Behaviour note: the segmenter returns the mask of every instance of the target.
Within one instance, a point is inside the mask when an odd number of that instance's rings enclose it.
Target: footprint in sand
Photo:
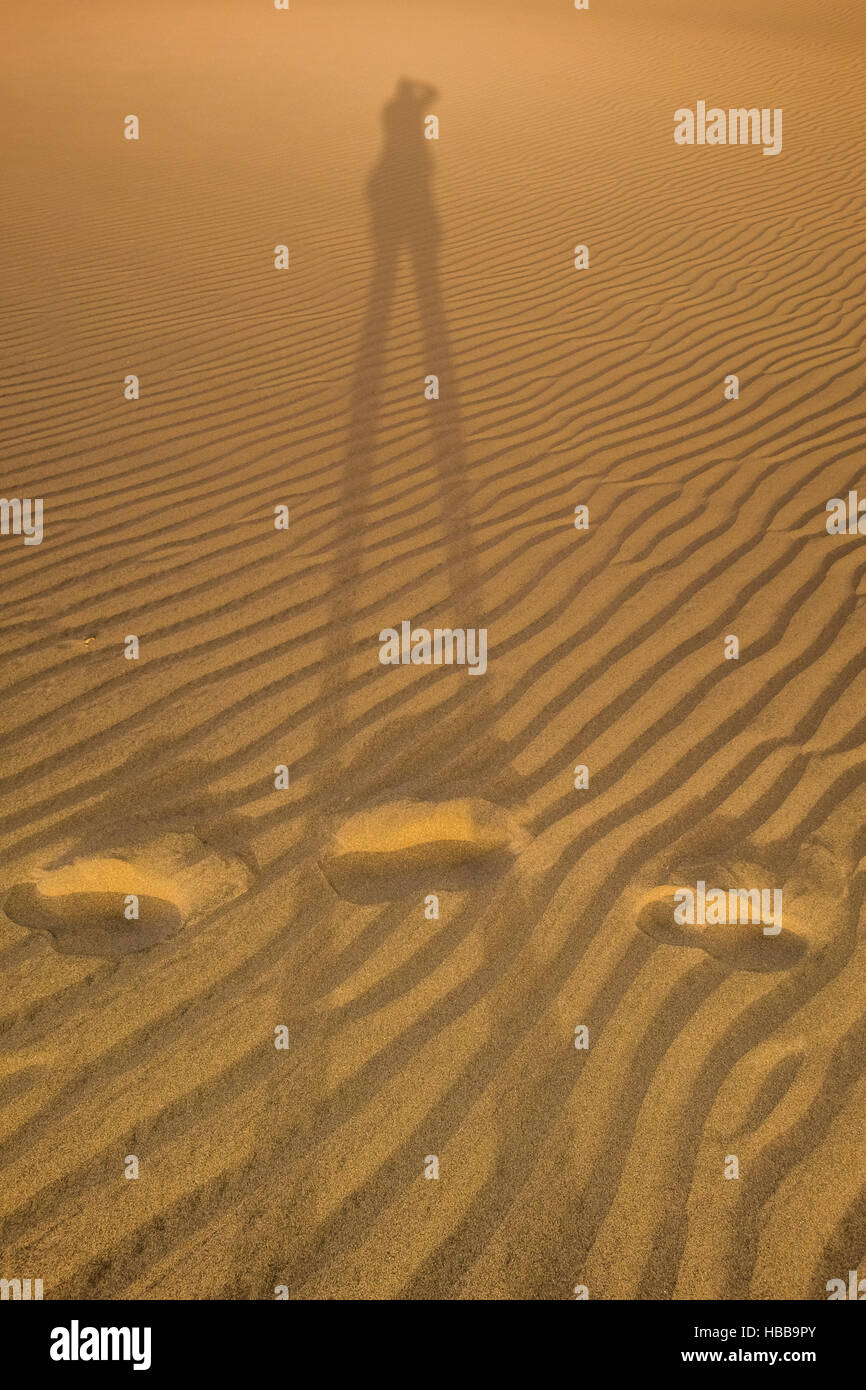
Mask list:
[[[442,802],[400,801],[383,804],[358,813],[337,827],[318,859],[327,881],[341,896],[360,904],[402,897],[413,892],[470,889],[505,871],[531,838],[508,813],[488,801],[466,798]]]
[[[14,886],[5,897],[4,912],[13,922],[26,928],[48,933],[55,948],[63,954],[113,957],[144,950],[176,934],[181,927],[239,896],[250,885],[251,873],[236,856],[218,852],[190,834],[168,834],[145,845],[109,851],[104,856],[79,858],[51,867]],[[128,919],[126,915],[130,894],[138,898],[138,919]]]
[[[812,838],[802,847],[793,865],[785,872],[767,856],[759,856],[746,847],[731,854],[696,853],[680,854],[666,868],[666,881],[643,894],[636,905],[636,925],[648,935],[665,944],[700,949],[731,969],[765,972],[789,969],[805,956],[819,957],[844,932],[849,913],[845,865],[828,847]],[[778,934],[765,934],[763,923],[678,924],[674,918],[676,892],[684,888],[695,890],[701,879],[709,889],[782,889],[782,925]]]

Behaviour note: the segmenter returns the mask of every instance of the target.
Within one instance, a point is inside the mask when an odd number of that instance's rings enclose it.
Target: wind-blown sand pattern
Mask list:
[[[43,1277],[46,1298],[272,1298],[279,1284],[295,1299],[570,1299],[581,1284],[593,1299],[826,1298],[826,1281],[866,1267],[866,996],[865,541],[825,531],[825,503],[865,484],[863,461],[866,10],[850,2],[797,0],[595,0],[584,14],[564,0],[293,0],[289,12],[233,0],[18,6],[8,20],[2,496],[45,499],[43,543],[3,535],[0,935],[0,1274]],[[676,146],[672,113],[700,100],[784,109],[784,152]],[[784,889],[785,929],[673,927],[672,893],[697,881]],[[488,630],[488,670],[379,664],[378,633],[402,622]],[[140,116],[140,141],[122,138],[126,113]],[[437,142],[419,134],[428,111],[441,120]],[[127,374],[140,377],[140,400],[123,398]],[[140,928],[121,908],[140,894]]]

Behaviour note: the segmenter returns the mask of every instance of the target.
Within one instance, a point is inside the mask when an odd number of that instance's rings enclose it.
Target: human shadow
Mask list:
[[[439,271],[441,229],[433,192],[434,163],[424,121],[438,93],[433,85],[401,78],[382,111],[383,145],[365,186],[373,261],[354,370],[337,529],[337,577],[328,662],[329,681],[324,706],[323,742],[332,748],[348,718],[344,703],[349,695],[345,665],[358,582],[362,573],[366,537],[375,534],[367,511],[379,447],[389,344],[394,335],[397,288],[401,268],[409,261],[427,372],[439,378],[439,398],[430,401],[429,424],[439,508],[441,541],[448,575],[449,600],[464,626],[483,625],[483,601],[469,518],[466,455],[454,361]],[[458,705],[474,693],[473,706],[480,692],[467,683],[454,697]],[[353,770],[351,791],[357,793],[357,773]]]
[[[424,119],[429,104],[438,94],[433,86],[399,79],[394,95],[383,109],[384,144],[379,158],[367,179],[366,192],[371,217],[370,228],[375,257],[361,333],[354,381],[350,438],[355,446],[368,447],[374,443],[383,386],[386,349],[400,259],[404,253],[410,257],[426,347],[431,350],[431,361],[438,364],[439,350],[448,339],[439,281],[438,254],[441,232],[434,200],[432,183],[434,172],[430,141],[425,138]]]
[[[364,185],[372,256],[357,343],[335,518],[333,587],[325,646],[316,743],[322,766],[311,837],[362,805],[402,793],[430,800],[459,795],[485,795],[485,784],[502,776],[501,748],[495,743],[486,686],[456,669],[436,676],[450,682],[428,727],[406,708],[405,686],[377,664],[374,625],[361,640],[370,662],[358,671],[359,627],[384,585],[418,622],[425,616],[412,607],[411,580],[399,580],[400,554],[406,545],[431,552],[443,573],[444,609],[434,615],[467,627],[486,626],[470,516],[466,455],[456,372],[440,274],[441,227],[434,196],[435,163],[424,125],[437,89],[402,77],[382,110],[383,144]],[[394,896],[388,891],[380,916],[363,921],[353,904],[382,901],[382,892],[353,891],[342,898],[317,870],[308,888],[316,936],[302,965],[285,978],[283,1012],[297,1045],[295,1086],[306,1098],[301,1114],[286,1113],[271,1191],[281,1215],[275,1226],[291,1237],[274,1236],[272,1249],[262,1248],[262,1226],[257,1214],[247,1219],[237,1265],[246,1271],[248,1292],[286,1280],[296,1290],[325,1259],[333,1224],[349,1220],[341,1202],[333,1212],[326,1199],[328,1154],[339,1148],[341,1130],[373,1103],[384,1078],[402,1065],[406,1038],[390,1039],[370,1062],[347,1076],[343,1062],[347,1037],[365,1003],[330,999],[351,964],[406,927],[407,905],[431,890],[429,872]],[[383,547],[376,511],[384,474],[404,473],[411,460],[399,461],[407,429],[429,449],[418,478],[432,481],[438,526],[424,524],[413,541],[410,520],[403,523],[398,545]],[[402,327],[408,271],[426,372],[439,379],[439,398],[423,402],[421,424],[385,418],[389,398],[388,357]],[[364,1212],[352,1210],[352,1230],[361,1240],[406,1183],[406,1156],[402,1146],[363,1187]],[[478,894],[429,941],[427,950],[395,972],[395,988],[407,987],[402,975],[434,968],[476,924]],[[523,915],[517,911],[511,938],[492,949],[469,990],[483,991],[521,935]],[[263,1117],[257,1151],[272,1153],[274,1113]],[[420,1044],[442,1023],[433,1016],[416,1020],[411,1034]],[[459,1106],[431,1121],[444,1142]],[[368,692],[371,680],[382,680],[371,715]],[[385,576],[373,587],[366,582],[375,567]],[[406,1137],[411,1153],[427,1139]],[[354,938],[345,925],[353,919],[358,929]],[[472,881],[480,894],[493,886]]]

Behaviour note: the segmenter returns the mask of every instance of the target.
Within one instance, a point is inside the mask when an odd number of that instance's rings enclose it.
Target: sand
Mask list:
[[[825,503],[863,484],[863,198],[866,13],[852,2],[795,0],[594,0],[583,14],[563,0],[292,0],[288,13],[250,0],[16,7],[6,54],[2,496],[45,499],[42,543],[3,535],[0,935],[0,1276],[43,1278],[46,1298],[174,1298],[549,1299],[826,1298],[826,1281],[866,1267],[866,1079],[864,541],[826,532]],[[670,895],[695,882],[784,890],[784,930],[672,928]],[[677,147],[673,114],[699,102],[784,109],[784,149]],[[487,670],[379,662],[379,632],[403,623],[488,631]],[[399,79],[416,80],[415,114],[439,116],[439,140],[407,138]]]

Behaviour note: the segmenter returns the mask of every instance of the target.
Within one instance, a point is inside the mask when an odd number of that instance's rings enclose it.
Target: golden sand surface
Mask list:
[[[826,501],[863,486],[866,8],[843,0],[593,0],[586,13],[561,0],[293,0],[285,13],[253,0],[88,0],[13,7],[4,62],[2,497],[45,499],[42,543],[1,536],[0,1275],[43,1277],[46,1298],[241,1298],[474,1299],[630,1299],[825,1298],[826,1281],[866,1265],[865,627],[866,541],[826,532]],[[784,110],[783,151],[676,145],[674,111],[700,102]],[[673,925],[673,892],[696,882],[784,890],[784,929]],[[487,668],[380,663],[379,632],[408,622],[426,628],[487,630]]]

